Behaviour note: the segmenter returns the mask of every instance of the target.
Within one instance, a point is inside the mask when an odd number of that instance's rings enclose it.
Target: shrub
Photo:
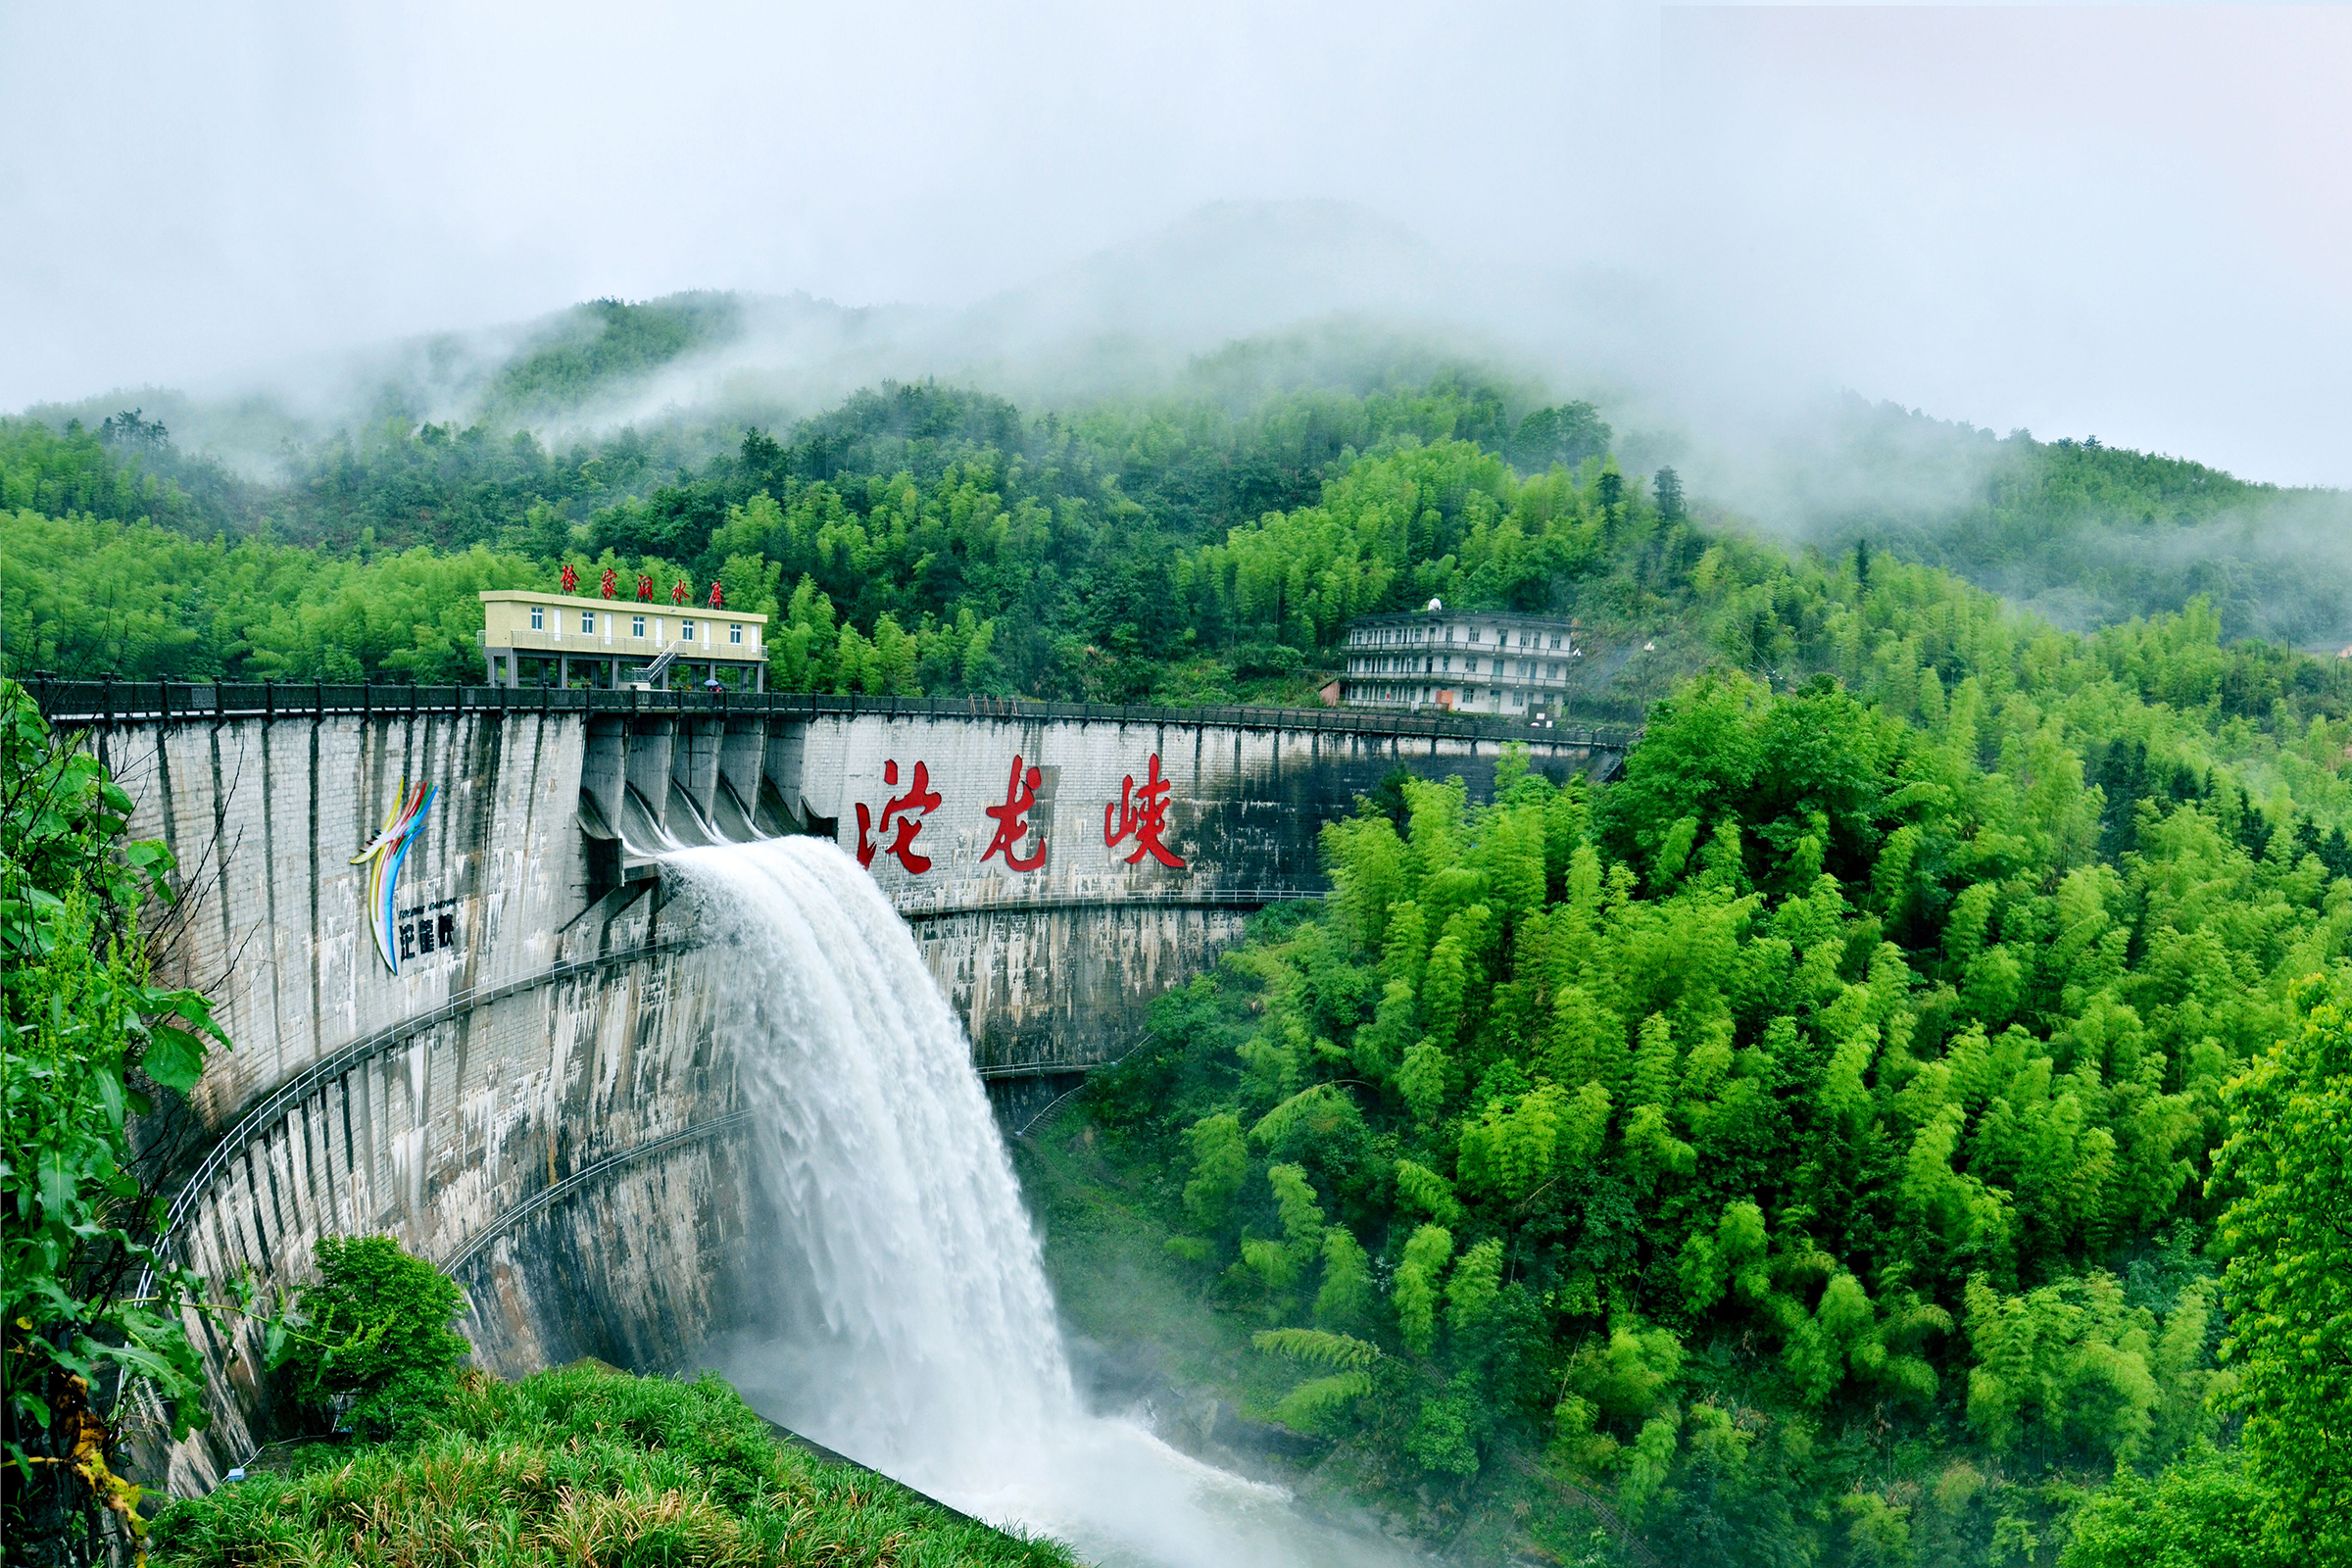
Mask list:
[[[412,1430],[446,1400],[456,1364],[471,1352],[469,1344],[449,1326],[466,1304],[458,1286],[430,1262],[412,1255],[390,1236],[328,1236],[314,1245],[318,1282],[298,1292],[292,1327],[284,1334],[275,1359],[299,1403],[319,1413],[347,1397],[352,1428],[364,1438],[379,1439]]]
[[[2285,1568],[2295,1557],[2276,1551],[2262,1540],[2264,1522],[2275,1502],[2247,1469],[2241,1454],[2203,1447],[2151,1481],[2121,1465],[2111,1486],[2093,1495],[2073,1515],[2071,1539],[2060,1557],[2060,1568]]]

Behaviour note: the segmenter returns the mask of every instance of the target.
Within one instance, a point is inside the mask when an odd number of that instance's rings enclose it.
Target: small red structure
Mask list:
[[[600,586],[603,599],[611,600],[615,597],[617,585],[617,573],[612,567],[606,567],[602,573]]]
[[[655,584],[650,574],[640,573],[637,579],[637,599],[643,602],[651,602],[655,595]]]
[[[577,574],[574,566],[567,563],[561,568],[560,583],[562,592],[568,594],[576,593],[577,587]]]
[[[675,582],[671,591],[671,598],[673,605],[682,606],[691,597],[691,590],[688,581],[681,578]]]
[[[721,584],[714,580],[711,585],[708,601],[710,608],[715,610],[723,608],[723,596]]]

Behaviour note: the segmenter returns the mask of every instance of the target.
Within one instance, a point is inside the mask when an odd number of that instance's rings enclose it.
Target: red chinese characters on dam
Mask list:
[[[867,802],[856,803],[857,858],[870,871],[878,855],[893,857],[909,875],[923,875],[936,862],[915,848],[929,818],[943,804],[943,796],[932,788],[927,761],[914,760],[905,793],[888,793],[878,812]],[[1148,855],[1163,866],[1182,869],[1188,864],[1166,842],[1172,783],[1163,775],[1160,755],[1149,756],[1145,781],[1139,786],[1133,774],[1123,776],[1119,795],[1103,806],[1103,843],[1114,855],[1123,846],[1133,846],[1124,858],[1127,864],[1140,864]],[[1045,772],[1016,753],[1008,769],[1003,802],[983,807],[983,813],[996,824],[980,861],[999,859],[1011,871],[1030,872],[1046,866],[1050,848],[1040,823],[1034,821]],[[896,759],[885,761],[883,781],[891,792],[899,790],[902,766]]]
[[[858,858],[861,866],[870,868],[878,851],[895,857],[908,873],[919,875],[931,869],[933,860],[915,852],[913,847],[928,815],[939,808],[943,797],[931,789],[927,764],[919,760],[913,763],[909,786],[905,794],[886,798],[878,823],[872,819],[868,805],[861,802],[855,805],[858,827]],[[900,764],[893,759],[885,762],[884,783],[895,789],[900,783]],[[891,838],[885,847],[880,840],[886,835]]]
[[[1021,841],[1033,835],[1028,815],[1036,805],[1036,793],[1042,781],[1042,772],[1037,766],[1024,766],[1024,759],[1016,754],[1011,762],[1004,804],[985,808],[985,814],[997,822],[995,834],[981,858],[983,862],[1002,854],[1004,864],[1013,871],[1032,871],[1045,864],[1049,847],[1042,834],[1036,835],[1035,850],[1025,857],[1019,851]]]
[[[1181,868],[1187,863],[1165,846],[1164,837],[1171,785],[1162,777],[1159,753],[1150,756],[1147,783],[1139,790],[1131,773],[1123,778],[1120,798],[1104,805],[1104,845],[1114,850],[1122,843],[1132,841],[1135,849],[1126,857],[1127,864],[1138,864],[1148,853],[1165,866]]]

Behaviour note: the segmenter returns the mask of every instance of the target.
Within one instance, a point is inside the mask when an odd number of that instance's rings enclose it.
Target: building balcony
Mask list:
[[[512,649],[518,653],[580,658],[618,658],[646,662],[673,650],[679,661],[764,663],[764,649],[759,644],[639,637],[620,632],[608,637],[601,633],[564,633],[517,628],[477,634],[484,649]]]

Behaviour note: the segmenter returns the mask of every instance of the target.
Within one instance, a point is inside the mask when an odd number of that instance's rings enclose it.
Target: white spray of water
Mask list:
[[[855,861],[821,840],[792,839],[671,854],[664,862],[710,940],[702,960],[718,966],[721,1048],[732,1052],[760,1123],[760,1173],[781,1230],[769,1251],[776,1318],[768,1332],[713,1347],[715,1360],[757,1407],[788,1426],[979,1516],[1051,1532],[1098,1562],[1177,1568],[1318,1568],[1412,1561],[1388,1541],[1304,1518],[1282,1490],[1245,1480],[1176,1452],[1134,1421],[1089,1415],[1073,1387],[1036,1240],[960,1027],[921,963],[908,929]]]

